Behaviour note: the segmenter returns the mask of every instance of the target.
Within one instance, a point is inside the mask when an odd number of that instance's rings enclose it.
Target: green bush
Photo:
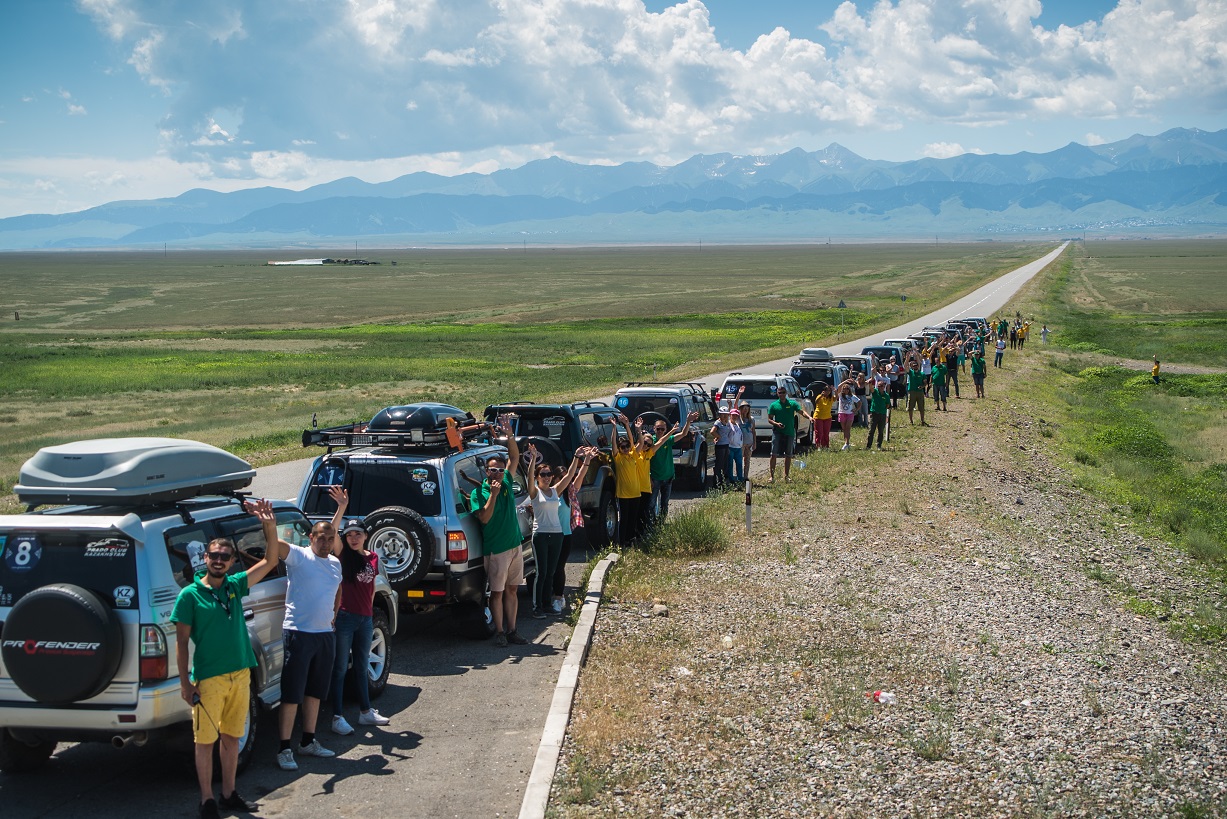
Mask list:
[[[731,541],[727,525],[714,511],[698,507],[684,510],[673,515],[664,523],[651,529],[642,542],[642,549],[649,554],[673,557],[690,557],[715,554],[727,548]]]

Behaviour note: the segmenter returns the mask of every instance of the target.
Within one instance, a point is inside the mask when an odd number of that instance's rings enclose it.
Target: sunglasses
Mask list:
[[[233,554],[228,552],[208,552],[207,555],[208,560],[212,562],[226,562],[233,559]]]
[[[538,470],[537,474],[539,478],[542,477],[550,477],[553,475],[552,471],[546,470]]]

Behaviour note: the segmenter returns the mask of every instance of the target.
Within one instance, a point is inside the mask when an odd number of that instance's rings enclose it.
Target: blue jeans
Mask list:
[[[651,505],[656,523],[660,523],[664,521],[668,513],[672,487],[674,479],[670,478],[663,480],[653,479]]]
[[[729,446],[729,458],[730,468],[726,471],[737,481],[742,483],[745,479],[743,467],[743,448],[739,446],[735,447]]]
[[[340,715],[342,711],[345,676],[352,648],[355,684],[361,709],[365,712],[371,708],[368,686],[368,666],[371,649],[373,630],[373,618],[341,610],[337,614],[335,627],[336,647],[333,679],[331,696],[334,715]]]

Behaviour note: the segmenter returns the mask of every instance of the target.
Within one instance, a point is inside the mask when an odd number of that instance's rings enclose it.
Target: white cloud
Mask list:
[[[1088,132],[1084,137],[1084,143],[1089,146],[1093,146],[1105,144],[1107,141],[1104,137],[1092,132]]]
[[[968,153],[960,144],[956,143],[937,142],[925,145],[921,150],[921,155],[925,157],[936,158],[948,158],[961,155]]]
[[[87,114],[87,111],[84,106],[70,102],[67,107],[67,113],[71,116],[83,116]]]

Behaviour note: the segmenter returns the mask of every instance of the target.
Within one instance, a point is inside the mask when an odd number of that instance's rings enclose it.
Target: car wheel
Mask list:
[[[33,771],[42,766],[56,749],[56,742],[42,741],[28,742],[14,737],[8,729],[0,728],[0,771],[7,773],[23,773]]]
[[[691,482],[691,488],[698,491],[706,491],[709,479],[709,466],[706,446],[705,445],[700,448],[698,463],[692,471]]]
[[[459,628],[462,633],[473,640],[483,640],[492,637],[495,632],[493,617],[487,600],[480,603],[466,602],[456,604],[453,608],[453,612],[458,621]]]
[[[407,508],[389,506],[374,511],[365,518],[364,527],[368,534],[368,548],[376,552],[387,571],[389,582],[412,586],[425,577],[431,566],[435,545],[434,535],[425,520],[417,513]]]
[[[368,677],[368,693],[372,699],[380,696],[385,690],[389,676],[392,651],[390,629],[387,614],[377,608],[373,613],[372,638],[368,662],[364,670]]]
[[[604,491],[601,495],[590,530],[590,541],[593,545],[604,546],[613,542],[616,536],[618,520],[616,500],[613,491]]]

